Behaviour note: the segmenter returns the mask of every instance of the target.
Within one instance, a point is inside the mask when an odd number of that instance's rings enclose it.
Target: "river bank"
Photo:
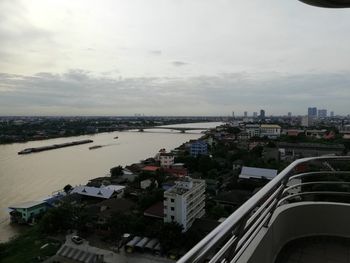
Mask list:
[[[83,136],[75,137],[74,140],[87,139],[92,139],[97,144],[107,146],[91,151],[90,151],[86,145],[80,145],[75,147],[65,148],[23,156],[16,154],[20,149],[58,143],[66,142],[66,139],[56,139],[26,143],[13,144],[0,146],[0,218],[2,219],[0,225],[0,242],[4,242],[19,231],[8,224],[8,220],[3,221],[8,217],[6,208],[10,205],[30,200],[34,200],[48,195],[57,190],[62,189],[66,184],[76,185],[85,183],[92,178],[100,176],[104,176],[108,173],[110,168],[119,165],[124,166],[139,161],[155,154],[162,148],[170,150],[189,140],[198,138],[203,134],[197,133],[183,133],[167,131],[158,131],[140,133],[138,132],[121,132],[105,133],[92,136]],[[206,123],[201,126],[196,123],[197,127],[209,128],[222,124],[220,123]],[[116,135],[120,138],[115,140]]]

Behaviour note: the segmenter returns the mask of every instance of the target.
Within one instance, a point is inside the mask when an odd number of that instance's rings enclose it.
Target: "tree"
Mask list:
[[[120,176],[124,174],[123,171],[122,165],[121,167],[119,164],[119,166],[111,168],[110,171],[110,173],[112,177],[116,177]]]
[[[158,237],[163,249],[166,251],[172,249],[181,247],[183,242],[183,235],[182,233],[183,227],[179,224],[175,222],[171,222],[173,223],[164,223],[160,233]]]
[[[67,184],[63,189],[65,193],[67,193],[71,191],[73,187],[69,184]]]
[[[53,208],[47,211],[47,212],[43,217],[40,222],[39,229],[40,227],[41,232],[51,234],[55,234],[61,232],[63,232],[69,229],[72,229],[73,225],[73,214],[74,214],[72,205],[65,203],[59,207]]]

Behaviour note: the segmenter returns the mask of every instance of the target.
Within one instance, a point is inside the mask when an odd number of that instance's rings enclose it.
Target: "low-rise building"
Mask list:
[[[140,183],[140,187],[141,189],[145,189],[151,186],[153,182],[156,188],[157,186],[158,188],[158,184],[156,180],[149,179],[145,179],[146,180],[142,180]]]
[[[160,153],[159,157],[160,165],[160,166],[164,168],[168,168],[174,164],[175,156],[173,154],[169,153]]]
[[[124,191],[126,187],[121,185],[112,185],[97,187],[93,187],[82,185],[78,186],[77,186],[69,193],[74,194],[74,193],[87,197],[98,198],[105,199],[109,199],[113,197],[121,198],[124,194]]]
[[[173,187],[164,192],[164,222],[176,222],[183,226],[183,232],[187,231],[193,223],[196,218],[201,218],[205,213],[204,206],[205,208],[205,180],[193,179],[189,177],[186,177],[182,180],[176,181]]]
[[[271,139],[275,139],[279,137],[281,133],[281,127],[279,125],[271,124],[262,124],[260,127],[260,137],[267,137]]]
[[[239,176],[240,179],[264,179],[271,180],[275,177],[277,176],[278,171],[274,169],[259,168],[255,167],[251,167],[243,166],[241,172],[241,173]]]
[[[247,124],[245,127],[245,131],[248,133],[250,138],[255,137],[259,137],[260,135],[260,125],[258,124]]]
[[[10,212],[10,216],[11,222],[20,223],[29,223],[35,220],[35,218],[44,213],[48,208],[48,204],[44,201],[29,201],[31,202],[26,202],[14,205],[9,207]]]

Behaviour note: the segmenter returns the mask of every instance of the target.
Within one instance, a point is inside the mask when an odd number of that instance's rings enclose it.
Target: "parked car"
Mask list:
[[[75,244],[79,244],[78,245],[83,243],[83,238],[82,238],[78,236],[72,236],[71,239]]]

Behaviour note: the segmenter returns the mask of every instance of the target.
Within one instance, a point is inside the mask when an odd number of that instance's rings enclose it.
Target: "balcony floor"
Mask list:
[[[283,248],[276,259],[275,263],[350,263],[350,239],[335,237],[324,237],[326,236],[318,237],[315,236],[296,240],[289,243]]]

